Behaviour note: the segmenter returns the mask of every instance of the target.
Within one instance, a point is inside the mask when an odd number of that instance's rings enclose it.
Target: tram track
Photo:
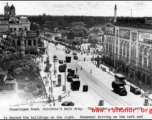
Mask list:
[[[128,102],[124,101],[121,97],[117,95],[117,96],[104,85],[91,75],[86,71],[83,69],[82,72],[79,71],[80,78],[84,81],[84,80],[88,80],[86,81],[89,86],[89,88],[90,86],[92,90],[100,96],[111,105],[114,106],[131,106]],[[74,63],[68,65],[72,68],[75,68],[79,66],[80,69],[80,66],[76,63],[72,62]]]

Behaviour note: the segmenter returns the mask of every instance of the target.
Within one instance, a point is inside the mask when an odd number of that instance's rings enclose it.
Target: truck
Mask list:
[[[126,96],[127,95],[127,91],[125,87],[126,83],[125,81],[125,77],[123,75],[119,74],[115,74],[115,81],[112,82],[112,87],[114,92],[119,93],[117,94]]]
[[[80,86],[80,80],[77,78],[72,78],[71,85],[71,90],[75,91],[78,90],[79,90]]]
[[[71,56],[66,56],[66,63],[70,63],[71,61]]]

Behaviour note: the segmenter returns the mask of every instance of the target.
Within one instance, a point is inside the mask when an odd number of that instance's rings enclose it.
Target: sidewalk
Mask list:
[[[107,73],[109,73],[109,68],[105,65],[101,64],[100,67],[100,68],[103,67],[105,68]],[[128,86],[133,85],[135,87],[141,89],[136,85],[134,84],[129,82],[129,81],[126,80],[126,82]],[[145,91],[145,90],[149,90],[150,89],[145,87],[144,90],[142,88],[141,90],[143,94]],[[148,99],[152,101],[152,94],[150,94],[148,98],[150,98]],[[111,71],[110,70],[110,75],[114,76],[116,74],[114,73]],[[93,62],[92,62],[93,64],[95,63]]]

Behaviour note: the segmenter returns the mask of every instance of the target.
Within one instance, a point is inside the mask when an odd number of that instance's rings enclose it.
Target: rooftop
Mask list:
[[[114,24],[117,26],[131,27],[138,28],[148,29],[152,29],[152,18],[144,17],[118,17],[117,20],[118,21]]]

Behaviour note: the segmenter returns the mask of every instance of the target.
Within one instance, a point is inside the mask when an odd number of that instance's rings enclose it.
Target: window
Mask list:
[[[148,58],[144,57],[144,67],[147,67],[147,59]]]
[[[143,50],[142,45],[139,50],[139,65],[143,66],[142,65],[142,48]]]
[[[120,55],[118,56],[122,57],[122,41],[120,44]]]
[[[16,31],[16,28],[14,28],[14,31]]]
[[[12,32],[12,28],[10,28],[10,32]]]
[[[146,55],[147,57],[148,48],[146,47],[144,51],[144,55]]]
[[[31,40],[29,40],[28,43],[29,46],[31,46]]]
[[[23,30],[21,29],[23,28],[19,28],[19,31]]]
[[[27,31],[27,28],[25,28],[25,31]]]
[[[36,46],[36,40],[34,40],[34,46]]]
[[[129,59],[129,42],[127,45],[127,59]]]
[[[17,45],[20,46],[20,40],[17,40]]]
[[[152,50],[150,50],[149,55],[149,68],[152,69]]]
[[[123,48],[123,56],[125,59],[125,55],[126,47],[126,43],[124,43]]]

